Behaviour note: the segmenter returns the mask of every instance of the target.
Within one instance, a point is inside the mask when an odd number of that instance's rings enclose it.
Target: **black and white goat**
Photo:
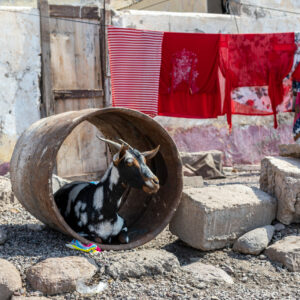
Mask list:
[[[125,142],[121,140],[122,144],[98,137],[100,139],[118,149],[118,151],[114,156],[112,162],[102,178],[98,184],[80,181],[72,182],[64,186],[54,194],[56,204],[61,214],[70,227],[77,232],[94,240],[101,239],[102,241],[110,243],[113,237],[120,236],[119,241],[125,243],[129,243],[129,237],[127,234],[127,228],[124,219],[117,214],[118,210],[122,201],[122,197],[127,187],[131,187],[141,189],[150,194],[155,193],[159,190],[159,181],[146,164],[146,159],[151,159],[158,153],[159,146],[153,150],[142,153],[135,149]]]

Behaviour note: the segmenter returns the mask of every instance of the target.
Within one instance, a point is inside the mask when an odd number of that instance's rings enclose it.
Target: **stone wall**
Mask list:
[[[220,150],[224,152],[224,159],[225,165],[240,164],[258,164],[265,155],[278,155],[278,145],[284,143],[293,143],[292,132],[293,114],[286,113],[279,116],[279,126],[276,131],[273,127],[273,116],[233,116],[233,126],[232,133],[229,133],[228,125],[224,117],[213,119],[202,120],[161,117],[155,117],[169,132],[174,139],[180,151],[191,151]],[[206,14],[200,13],[185,13],[187,14],[164,12],[138,11],[126,11],[116,12],[113,18],[113,25],[122,27],[181,32],[228,33],[262,33],[300,31],[300,16],[278,17],[253,19],[245,16],[236,16],[236,24],[234,17],[229,15]]]
[[[9,161],[16,141],[19,135],[31,124],[40,118],[40,95],[39,82],[41,69],[40,52],[41,52],[40,45],[39,12],[35,9],[31,8],[10,8],[7,12],[5,7],[0,7],[0,26],[2,29],[0,32],[0,126],[0,163],[4,161]]]

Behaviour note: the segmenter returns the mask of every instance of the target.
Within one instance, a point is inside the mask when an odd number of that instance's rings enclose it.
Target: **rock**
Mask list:
[[[250,231],[238,238],[238,240],[234,243],[233,250],[244,254],[252,254],[257,255],[261,253],[268,245],[271,240],[274,233],[274,228],[272,225],[268,225],[263,227],[255,229]]]
[[[10,299],[13,300],[48,300],[51,298],[44,297],[32,296],[28,297],[24,296],[14,296]]]
[[[285,229],[285,225],[284,225],[281,223],[276,223],[274,226],[275,231],[281,231]]]
[[[300,160],[295,158],[285,157],[267,157],[262,160],[261,165],[260,188],[264,191],[278,199],[278,208],[276,218],[282,223],[288,225],[292,223],[300,222]]]
[[[113,278],[119,278],[122,280],[126,278],[131,277],[138,278],[142,276],[151,276],[171,271],[175,268],[180,266],[176,256],[164,250],[148,249],[150,250],[141,250],[139,251],[126,253],[126,257],[124,260],[121,254],[116,254],[115,261],[110,264],[106,269],[106,273]]]
[[[298,144],[282,144],[280,145],[279,146],[279,155],[281,156],[285,156],[297,158],[300,158],[300,145]]]
[[[54,174],[52,176],[52,188],[53,194],[59,189],[65,185],[66,184],[72,182],[68,180],[60,177]]]
[[[2,259],[0,259],[0,299],[3,300],[8,300],[12,296],[13,292],[17,290],[22,288],[22,283],[20,275],[18,271],[14,265],[6,260]]]
[[[199,160],[205,156],[205,155],[210,154],[214,157],[213,158],[216,169],[220,171],[221,172],[223,172],[222,167],[222,159],[223,153],[222,151],[214,150],[209,150],[211,151],[190,152],[180,152],[180,155],[183,165],[187,164],[192,165]]]
[[[72,292],[76,290],[76,285],[79,280],[84,281],[89,279],[97,272],[97,267],[93,264],[87,259],[83,257],[71,256],[72,257],[54,258],[49,258],[43,261],[36,264],[28,269],[27,268],[26,276],[28,281],[33,288],[44,293],[50,295],[64,293],[68,292]]]
[[[2,176],[6,175],[9,171],[10,167],[10,163],[9,162],[5,162],[5,163],[0,164],[0,176]]]
[[[226,272],[219,268],[215,267],[211,265],[207,265],[199,262],[195,262],[188,265],[183,266],[182,269],[190,273],[198,279],[198,280],[206,282],[220,282],[224,283],[233,284],[234,282],[231,276],[229,276]]]
[[[40,223],[33,223],[31,224],[27,224],[27,228],[30,230],[35,231],[42,231],[46,226],[44,224]]]
[[[203,185],[204,185],[202,176],[198,176],[188,177],[184,176],[183,179],[183,184],[184,186],[197,187],[203,187]]]
[[[300,270],[300,236],[287,236],[281,240],[276,242],[265,250],[265,253],[268,257],[271,260],[282,263],[285,267],[291,271],[295,272],[299,272]]]
[[[16,200],[13,193],[11,188],[11,184],[10,179],[6,178],[7,177],[0,176],[0,205],[16,203]]]
[[[170,231],[191,246],[203,250],[210,250],[222,248],[233,244],[236,239],[245,233],[258,227],[270,224],[275,217],[276,209],[276,200],[269,195],[256,188],[243,185],[225,185],[223,186],[206,186],[200,189],[194,188],[185,188],[183,191],[181,202],[173,218],[170,223]]]
[[[2,245],[6,242],[7,238],[7,234],[5,230],[4,229],[0,229],[0,245]]]

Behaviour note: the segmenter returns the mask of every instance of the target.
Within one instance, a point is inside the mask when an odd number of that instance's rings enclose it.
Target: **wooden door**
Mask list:
[[[96,7],[80,7],[72,6],[50,5],[49,10],[50,17],[49,22],[50,48],[51,57],[50,61],[53,97],[54,101],[53,109],[55,114],[73,110],[78,110],[86,108],[102,108],[104,101],[103,84],[100,47],[101,34],[102,30],[100,30],[101,19],[100,10]],[[103,173],[107,166],[106,149],[105,145],[95,137],[99,134],[98,129],[88,122],[83,122],[67,137],[57,155],[57,173],[59,176],[72,179],[97,179]]]

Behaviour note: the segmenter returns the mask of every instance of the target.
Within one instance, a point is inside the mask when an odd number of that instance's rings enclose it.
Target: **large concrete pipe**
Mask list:
[[[160,145],[160,150],[158,154],[151,162],[150,167],[160,180],[161,187],[158,193],[152,196],[135,189],[131,189],[119,213],[125,218],[129,228],[129,232],[136,233],[133,239],[127,244],[98,244],[103,249],[122,250],[139,246],[151,240],[167,226],[179,203],[182,190],[182,164],[175,144],[166,131],[155,121],[149,117],[136,111],[120,108],[107,108],[105,109],[88,109],[63,113],[39,120],[27,129],[19,139],[15,147],[11,162],[11,174],[12,188],[15,195],[27,210],[38,219],[49,226],[75,238],[85,243],[89,242],[71,229],[57,210],[52,191],[52,175],[58,151],[64,141],[76,126],[85,121],[89,122],[98,128],[105,137],[112,139],[120,138],[126,141],[134,147],[141,151],[148,150]]]

